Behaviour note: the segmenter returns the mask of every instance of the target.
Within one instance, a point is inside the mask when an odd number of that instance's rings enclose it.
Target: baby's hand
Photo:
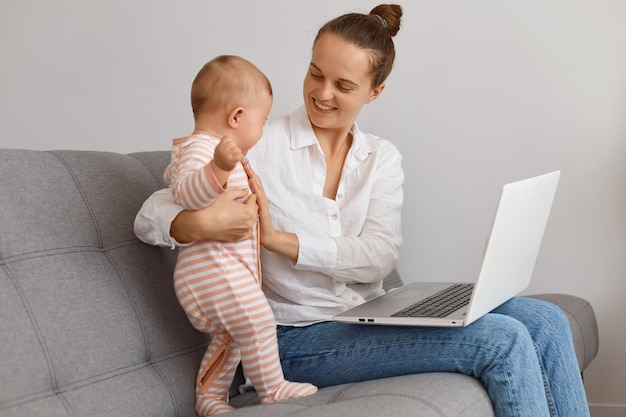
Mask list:
[[[218,168],[224,171],[232,171],[235,167],[237,163],[241,161],[244,156],[240,148],[230,136],[224,136],[216,147],[215,149],[213,161]]]

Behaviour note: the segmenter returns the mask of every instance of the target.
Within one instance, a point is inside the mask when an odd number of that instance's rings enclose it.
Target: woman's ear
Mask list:
[[[373,101],[377,99],[385,88],[385,83],[381,83],[381,84],[374,88],[371,92],[366,102],[366,104],[368,104]]]
[[[227,122],[229,126],[230,127],[234,129],[237,128],[237,127],[240,122],[244,112],[244,108],[242,107],[234,107],[227,115],[228,119]]]

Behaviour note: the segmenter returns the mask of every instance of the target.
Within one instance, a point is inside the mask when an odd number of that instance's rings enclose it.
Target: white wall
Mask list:
[[[626,345],[626,310],[619,298],[626,293],[626,2],[619,0],[538,0],[520,1],[484,0],[404,1],[404,24],[396,40],[398,59],[383,96],[365,109],[359,121],[362,128],[394,141],[403,153],[406,174],[405,239],[399,269],[405,280],[432,279],[474,279],[502,183],[561,168],[561,182],[530,292],[565,292],[585,297],[593,303],[600,322],[601,352],[584,377],[594,416],[626,416],[626,360],[622,352]],[[0,11],[0,146],[39,149],[68,148],[127,152],[168,148],[172,137],[189,133],[192,128],[188,99],[191,80],[203,62],[221,53],[241,54],[256,63],[273,81],[275,92],[273,115],[283,114],[301,103],[301,86],[315,32],[324,21],[348,11],[368,12],[378,1],[345,0],[237,2],[190,0],[79,1],[1,0]]]

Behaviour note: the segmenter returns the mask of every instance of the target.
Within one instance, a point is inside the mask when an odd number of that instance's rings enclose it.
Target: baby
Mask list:
[[[201,364],[196,384],[196,411],[200,417],[233,410],[228,403],[228,391],[240,360],[247,376],[258,393],[262,403],[266,403],[313,394],[318,390],[312,384],[290,382],[284,379],[278,354],[275,319],[261,288],[261,270],[259,260],[258,222],[250,239],[237,242],[201,241],[180,248],[174,275],[175,290],[180,303],[195,328],[210,334],[211,340]],[[222,192],[228,188],[248,188],[248,180],[241,161],[249,149],[262,137],[264,124],[269,114],[273,98],[271,84],[265,75],[249,61],[237,56],[219,56],[207,63],[198,73],[192,85],[191,97],[195,126],[192,136],[174,139],[170,166],[165,169],[164,179],[171,188],[178,204],[189,210],[195,210],[207,206]]]

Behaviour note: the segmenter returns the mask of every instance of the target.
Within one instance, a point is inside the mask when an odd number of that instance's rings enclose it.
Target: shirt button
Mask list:
[[[332,214],[334,215],[331,215],[331,219],[333,220],[337,220],[338,216],[336,214]]]
[[[352,296],[352,301],[356,302],[358,299],[358,297],[356,296]]]

